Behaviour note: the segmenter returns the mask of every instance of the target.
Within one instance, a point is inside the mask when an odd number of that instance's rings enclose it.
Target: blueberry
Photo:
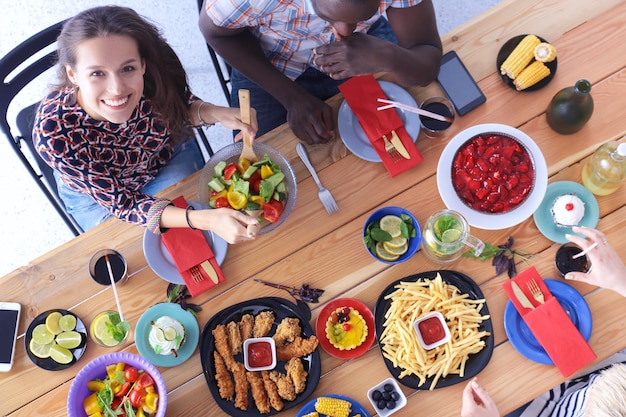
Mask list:
[[[394,409],[396,406],[396,402],[394,400],[390,399],[390,400],[386,402],[386,408],[390,410]]]
[[[385,400],[381,399],[377,401],[377,408],[380,409],[385,409],[387,402]]]
[[[375,401],[379,401],[381,398],[381,392],[377,390],[374,390],[371,395],[373,400]]]
[[[394,386],[391,384],[385,384],[384,386],[384,390],[388,392],[390,392],[394,390]]]
[[[390,393],[386,391],[382,393],[382,399],[386,401],[389,401],[391,398],[390,394],[388,394]]]
[[[400,399],[400,395],[396,392],[395,391],[391,393],[391,397],[394,401],[398,401]]]

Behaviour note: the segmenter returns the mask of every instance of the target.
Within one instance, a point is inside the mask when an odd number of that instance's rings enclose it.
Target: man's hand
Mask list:
[[[333,112],[331,107],[323,101],[313,96],[307,92],[299,95],[297,99],[291,100],[289,104],[285,106],[287,110],[287,121],[290,127],[298,138],[310,144],[327,143],[335,137]]]
[[[314,63],[325,73],[332,78],[337,80],[344,79],[358,75],[371,74],[382,71],[388,70],[380,59],[380,55],[372,52],[383,50],[390,45],[389,42],[380,39],[363,33],[353,33],[353,34],[339,41],[324,45],[315,49]]]

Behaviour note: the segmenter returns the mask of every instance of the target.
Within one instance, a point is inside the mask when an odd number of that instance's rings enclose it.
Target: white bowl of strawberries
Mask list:
[[[437,182],[440,194],[447,208],[454,210],[462,214],[471,226],[493,230],[507,228],[520,223],[530,217],[539,206],[547,190],[548,172],[544,156],[538,146],[527,134],[513,127],[501,124],[481,124],[466,129],[456,135],[448,144],[442,153],[437,167]]]

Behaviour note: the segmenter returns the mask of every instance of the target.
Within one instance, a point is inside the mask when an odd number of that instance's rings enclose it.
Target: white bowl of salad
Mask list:
[[[297,191],[297,184],[295,174],[289,162],[282,153],[269,145],[261,142],[253,142],[253,149],[259,160],[255,162],[240,159],[243,143],[237,142],[220,149],[209,160],[201,172],[199,180],[199,200],[204,208],[229,208],[243,211],[258,218],[260,223],[260,234],[268,233],[283,223],[295,206]]]

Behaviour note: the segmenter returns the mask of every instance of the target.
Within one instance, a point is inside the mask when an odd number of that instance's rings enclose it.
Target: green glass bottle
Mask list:
[[[568,87],[561,90],[554,96],[548,106],[546,114],[548,124],[555,131],[562,134],[572,134],[580,130],[588,121],[592,115],[594,106],[592,96],[590,95],[591,85],[589,81],[583,79],[576,82],[573,87]]]

